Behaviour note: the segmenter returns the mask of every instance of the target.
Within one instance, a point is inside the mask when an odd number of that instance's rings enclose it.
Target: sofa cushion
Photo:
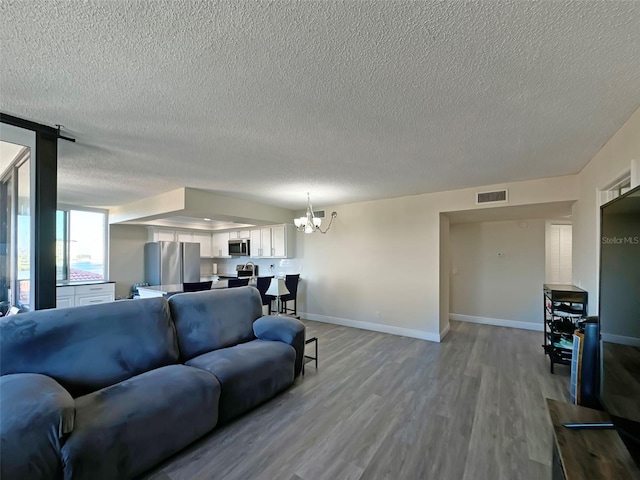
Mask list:
[[[203,354],[187,362],[188,365],[206,370],[214,374],[219,380],[221,387],[219,414],[220,422],[228,421],[273,396],[293,383],[296,354],[295,349],[291,346],[281,342],[275,341],[254,340],[249,342]]]
[[[296,351],[295,376],[298,376],[302,370],[305,350],[305,341],[306,329],[304,324],[298,319],[284,315],[264,316],[254,322],[253,328],[256,337],[263,340],[272,340],[284,342],[294,347]]]
[[[62,448],[65,479],[89,479],[93,480],[129,478],[138,475],[184,447],[215,427],[217,420],[220,385],[214,376],[207,372],[183,365],[172,365],[151,371],[85,396],[76,399],[76,420],[74,430]]]
[[[163,297],[139,300],[125,300],[97,305],[35,311],[0,319],[0,370],[1,374],[14,373],[39,373],[52,377],[75,397],[86,394],[152,369],[178,362],[179,357],[175,332],[169,314],[168,304]]]
[[[174,295],[169,300],[171,315],[175,323],[180,351],[183,359],[187,360],[204,353],[249,341],[254,339],[253,322],[262,315],[262,305],[260,295],[257,289],[248,286],[229,289],[221,289]]]
[[[60,458],[60,437],[72,430],[74,422],[74,401],[70,394],[51,378],[40,374],[11,374],[0,377],[0,450],[2,457],[0,464],[0,477],[4,480],[50,479],[59,477],[63,473]]]

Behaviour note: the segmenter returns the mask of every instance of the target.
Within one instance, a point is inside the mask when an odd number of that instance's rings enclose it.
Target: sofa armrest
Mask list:
[[[254,335],[261,340],[270,340],[283,342],[293,346],[296,352],[295,371],[295,376],[298,376],[301,372],[304,359],[305,339],[305,326],[301,321],[291,317],[275,315],[273,316],[269,315],[257,319],[253,324]]]
[[[69,393],[53,379],[45,375],[28,373],[2,375],[0,379],[0,439],[2,447],[2,461],[0,465],[0,476],[4,479],[58,478],[62,475],[60,451],[61,445],[60,438],[72,431],[75,417],[75,402]]]

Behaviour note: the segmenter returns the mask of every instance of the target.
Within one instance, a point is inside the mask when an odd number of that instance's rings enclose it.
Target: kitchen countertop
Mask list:
[[[221,279],[238,278],[251,278],[250,276],[246,276],[238,277],[237,272],[232,272],[234,273],[220,273],[213,275],[214,274],[208,275],[203,275],[200,277],[201,281],[206,281],[215,279],[213,278],[215,277],[219,277]],[[256,278],[271,277],[274,275],[257,275]]]
[[[56,287],[72,286],[89,285],[115,283],[115,281],[103,280],[91,280],[89,281],[78,281],[62,282],[58,282],[56,283]]]
[[[141,298],[162,296],[171,295],[179,293],[183,293],[183,284],[174,284],[172,285],[144,286],[137,287]],[[212,283],[211,289],[227,288],[229,283],[225,280],[219,280]]]

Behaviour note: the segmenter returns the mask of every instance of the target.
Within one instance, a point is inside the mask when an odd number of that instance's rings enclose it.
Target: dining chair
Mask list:
[[[243,278],[241,279],[229,279],[228,282],[228,287],[231,288],[245,286],[247,286],[249,282],[250,278]]]
[[[285,284],[290,293],[280,297],[281,303],[281,313],[293,312],[293,316],[297,316],[297,293],[298,285],[300,274],[293,275],[285,275]],[[291,309],[286,306],[289,301],[293,301],[293,308]]]
[[[187,282],[183,283],[183,292],[187,293],[188,292],[194,292],[206,290],[210,290],[212,285],[212,281],[204,281],[202,282]]]
[[[263,277],[257,277],[257,283],[256,287],[261,295],[262,305],[268,305],[268,313],[270,316],[272,311],[271,307],[272,303],[275,298],[271,295],[266,295],[266,292],[269,287],[271,279],[274,277],[272,276],[267,276]]]

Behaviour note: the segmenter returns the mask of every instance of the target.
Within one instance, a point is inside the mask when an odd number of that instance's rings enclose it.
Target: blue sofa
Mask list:
[[[3,480],[56,479],[122,479],[136,476],[170,456],[213,429],[217,424],[228,421],[272,397],[290,385],[301,370],[304,353],[304,325],[293,318],[262,316],[262,303],[258,291],[251,287],[174,295],[168,300],[161,298],[120,301],[108,304],[31,312],[0,319],[0,476]]]

